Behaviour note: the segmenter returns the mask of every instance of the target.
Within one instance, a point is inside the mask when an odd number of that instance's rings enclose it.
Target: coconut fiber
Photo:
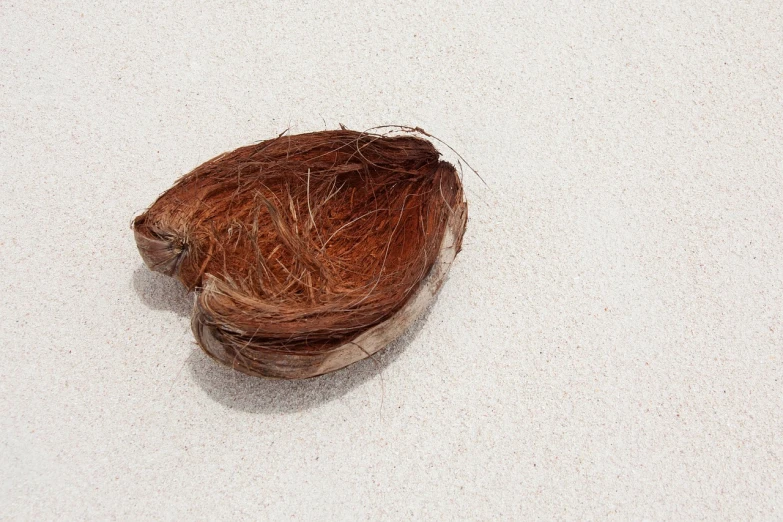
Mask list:
[[[189,172],[132,222],[138,249],[148,268],[175,277],[196,294],[192,323],[196,339],[208,355],[246,374],[282,378],[305,378],[334,370],[368,356],[401,334],[420,314],[437,291],[461,243],[468,211],[459,175],[452,164],[445,162],[430,141],[409,132],[379,134],[342,129],[279,137],[224,153]]]

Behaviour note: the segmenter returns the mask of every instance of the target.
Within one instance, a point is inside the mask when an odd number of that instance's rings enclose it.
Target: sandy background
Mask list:
[[[703,519],[783,519],[783,4],[779,2],[558,2],[287,2],[263,6],[256,2],[49,2],[0,0],[0,342],[0,518],[11,519],[459,519]],[[180,175],[222,151],[278,134],[335,128],[340,123],[358,130],[385,123],[420,125],[461,151],[489,183],[466,176],[471,217],[463,249],[438,300],[424,321],[376,360],[308,382],[272,382],[244,377],[218,367],[198,351],[188,327],[190,300],[174,282],[146,271],[136,251],[128,223]]]

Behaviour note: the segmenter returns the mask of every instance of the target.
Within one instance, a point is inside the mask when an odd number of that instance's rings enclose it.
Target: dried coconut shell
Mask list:
[[[403,333],[420,316],[436,296],[461,245],[467,218],[467,207],[461,182],[454,166],[442,159],[430,141],[410,134],[384,135],[344,129],[278,137],[223,154],[194,169],[158,198],[132,225],[140,254],[149,268],[176,278],[197,294],[192,319],[192,330],[202,350],[218,361],[249,375],[289,379],[309,378],[336,370],[374,354]]]

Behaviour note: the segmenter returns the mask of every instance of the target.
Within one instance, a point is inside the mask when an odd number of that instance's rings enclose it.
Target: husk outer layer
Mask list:
[[[430,142],[414,136],[386,136],[342,130],[279,137],[220,155],[187,174],[132,223],[140,254],[149,268],[177,278],[198,293],[192,319],[194,335],[203,349],[215,359],[247,374],[280,378],[306,378],[332,371],[371,355],[401,334],[426,308],[441,285],[460,246],[468,216],[460,179],[452,165],[442,160]]]

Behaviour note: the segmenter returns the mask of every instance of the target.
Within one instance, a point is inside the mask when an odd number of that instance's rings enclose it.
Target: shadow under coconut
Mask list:
[[[189,294],[187,290],[178,280],[150,270],[146,266],[142,265],[133,272],[132,281],[134,289],[142,302],[150,309],[174,312],[181,317],[189,317],[193,309],[193,296]]]
[[[341,397],[356,387],[374,378],[396,360],[418,336],[438,299],[439,293],[419,318],[402,336],[372,356],[335,372],[304,380],[277,380],[249,376],[229,368],[213,360],[196,346],[186,362],[194,381],[214,400],[230,408],[258,414],[295,413],[316,407]],[[190,317],[193,309],[193,297],[178,280],[150,270],[142,264],[132,275],[132,284],[141,301],[150,309],[172,312],[181,317]]]
[[[230,408],[252,413],[263,414],[296,413],[316,407],[341,397],[354,388],[375,377],[395,361],[418,336],[436,301],[437,296],[422,315],[402,336],[372,356],[335,372],[304,380],[276,380],[249,376],[217,363],[200,350],[189,357],[187,363],[193,378],[211,398]]]

